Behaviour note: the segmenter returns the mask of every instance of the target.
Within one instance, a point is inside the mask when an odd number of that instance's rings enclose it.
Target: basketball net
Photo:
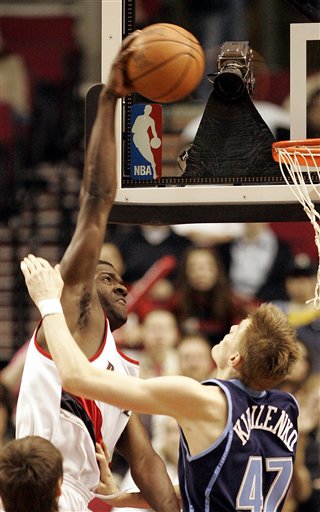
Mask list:
[[[297,200],[301,203],[315,231],[315,242],[318,252],[318,261],[317,280],[314,298],[307,301],[307,304],[313,302],[315,309],[320,309],[320,214],[316,209],[313,201],[318,199],[320,202],[320,139],[308,139],[297,141],[283,141],[272,143],[272,153],[274,160],[278,162],[283,178],[292,191]],[[292,179],[289,181],[288,175]]]

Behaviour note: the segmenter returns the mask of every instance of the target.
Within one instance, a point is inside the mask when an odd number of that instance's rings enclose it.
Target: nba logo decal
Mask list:
[[[130,143],[131,151],[130,178],[137,180],[153,180],[161,177],[162,173],[162,106],[159,104],[136,104],[132,106],[131,115],[131,132]]]

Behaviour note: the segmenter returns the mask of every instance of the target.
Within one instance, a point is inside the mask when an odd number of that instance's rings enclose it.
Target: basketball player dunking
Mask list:
[[[102,371],[90,364],[79,349],[68,329],[59,300],[63,284],[58,267],[54,270],[46,260],[29,255],[21,265],[31,297],[40,309],[47,340],[64,386],[71,393],[81,394],[90,398],[104,401],[124,409],[130,409],[149,414],[169,415],[176,419],[181,429],[179,464],[179,482],[184,512],[235,512],[239,510],[275,512],[281,511],[291,480],[298,436],[297,427],[298,407],[293,395],[277,390],[268,390],[275,386],[287,375],[298,356],[298,347],[294,330],[283,313],[274,305],[262,304],[253,314],[231,329],[221,342],[212,348],[212,357],[217,369],[217,378],[200,383],[187,377],[161,377],[145,380],[108,371]],[[42,301],[47,301],[48,307],[42,308]]]
[[[107,405],[100,401],[88,400],[77,394],[71,394],[62,387],[56,368],[51,358],[43,328],[41,323],[32,336],[26,360],[17,407],[17,436],[38,435],[48,439],[62,451],[64,459],[64,475],[61,498],[59,504],[62,511],[75,512],[86,511],[99,483],[100,473],[95,451],[96,444],[105,441],[112,455],[115,448],[127,459],[134,479],[153,509],[160,512],[177,512],[179,508],[174,491],[162,461],[154,451],[138,417],[127,410]],[[75,232],[61,262],[61,271],[65,284],[62,301],[69,327],[80,348],[95,368],[111,370],[115,373],[137,375],[137,364],[121,354],[116,348],[112,333],[126,321],[127,312],[126,299],[127,291],[120,277],[110,263],[99,260],[109,213],[112,207],[116,186],[115,167],[116,154],[115,147],[114,122],[117,99],[130,93],[130,87],[125,83],[124,74],[125,63],[132,50],[131,43],[135,35],[125,39],[122,48],[113,65],[108,82],[100,94],[98,109],[87,152],[81,190],[80,207]]]

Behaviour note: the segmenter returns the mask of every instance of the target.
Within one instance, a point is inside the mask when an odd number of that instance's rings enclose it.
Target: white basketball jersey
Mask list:
[[[72,396],[64,391],[55,365],[50,355],[39,346],[36,340],[38,327],[31,338],[27,355],[18,399],[16,417],[16,437],[20,438],[29,435],[39,435],[51,441],[62,453],[64,460],[64,479],[63,494],[60,501],[61,510],[77,511],[88,509],[80,508],[80,503],[88,502],[94,497],[92,493],[98,485],[100,473],[95,454],[95,443],[104,439],[112,455],[115,446],[129,419],[130,413],[104,403]],[[138,363],[121,353],[117,348],[107,320],[106,321],[106,334],[98,353],[89,361],[97,368],[113,370],[121,374],[138,375]],[[80,500],[77,504],[76,496],[78,492]]]

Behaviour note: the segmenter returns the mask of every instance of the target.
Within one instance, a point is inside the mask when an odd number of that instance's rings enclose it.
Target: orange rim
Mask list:
[[[303,165],[307,164],[312,167],[320,166],[320,138],[315,138],[313,139],[291,140],[273,142],[272,147],[272,154],[274,161],[279,162],[292,163],[292,160],[297,161]]]

